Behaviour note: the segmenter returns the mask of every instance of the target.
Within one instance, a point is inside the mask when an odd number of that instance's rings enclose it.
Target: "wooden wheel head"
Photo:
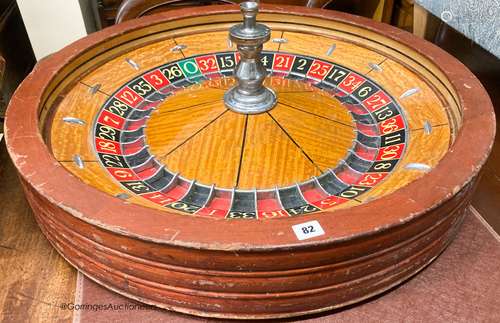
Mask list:
[[[240,58],[227,42],[227,28],[242,18],[233,6],[169,12],[108,29],[84,39],[40,62],[35,72],[19,88],[7,113],[6,133],[8,148],[40,227],[57,250],[78,269],[101,284],[130,297],[168,309],[204,316],[252,319],[286,317],[327,310],[356,302],[392,287],[421,270],[449,244],[461,222],[479,172],[490,151],[495,131],[493,108],[481,84],[462,65],[436,47],[390,27],[340,13],[266,6],[261,20],[273,28],[272,40],[264,46],[262,63],[273,75],[264,83],[278,93],[278,106],[268,113],[248,116],[226,111],[222,98],[225,90],[235,84],[231,73]]]

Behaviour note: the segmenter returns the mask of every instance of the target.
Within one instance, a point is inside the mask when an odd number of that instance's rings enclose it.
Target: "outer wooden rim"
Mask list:
[[[198,315],[239,318],[265,318],[290,316],[320,311],[346,305],[387,289],[417,272],[436,257],[450,242],[462,219],[479,172],[491,149],[495,132],[495,120],[491,102],[478,80],[459,62],[435,46],[398,29],[363,18],[330,11],[292,7],[265,6],[263,11],[321,18],[365,28],[401,43],[433,61],[447,77],[457,94],[463,110],[462,128],[449,152],[431,172],[394,193],[354,208],[293,218],[259,221],[228,221],[171,214],[123,202],[84,184],[64,169],[53,157],[44,143],[39,130],[39,110],[46,91],[60,70],[85,52],[111,38],[164,21],[239,11],[235,6],[204,7],[195,12],[191,9],[168,12],[115,26],[85,38],[41,61],[16,92],[9,106],[6,123],[6,142],[11,157],[20,174],[28,200],[43,231],[59,252],[69,261],[93,279],[127,296],[166,308]],[[319,220],[327,235],[299,243],[291,229],[292,225],[312,220]]]

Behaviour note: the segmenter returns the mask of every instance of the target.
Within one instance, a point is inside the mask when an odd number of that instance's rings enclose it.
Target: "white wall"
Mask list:
[[[36,57],[38,60],[60,49],[78,39],[87,35],[84,21],[78,0],[17,0],[18,5]]]

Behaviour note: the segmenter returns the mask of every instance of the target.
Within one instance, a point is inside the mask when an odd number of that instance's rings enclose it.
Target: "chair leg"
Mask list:
[[[414,5],[413,12],[413,34],[419,37],[424,38],[425,38],[426,34],[427,26],[429,17],[429,13],[426,9],[419,5],[415,3]]]

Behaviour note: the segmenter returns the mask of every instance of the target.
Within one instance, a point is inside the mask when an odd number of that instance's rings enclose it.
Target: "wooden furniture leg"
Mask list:
[[[429,15],[429,13],[426,9],[419,5],[415,3],[414,5],[413,14],[414,19],[413,28],[413,34],[422,38],[425,38],[427,27]]]

